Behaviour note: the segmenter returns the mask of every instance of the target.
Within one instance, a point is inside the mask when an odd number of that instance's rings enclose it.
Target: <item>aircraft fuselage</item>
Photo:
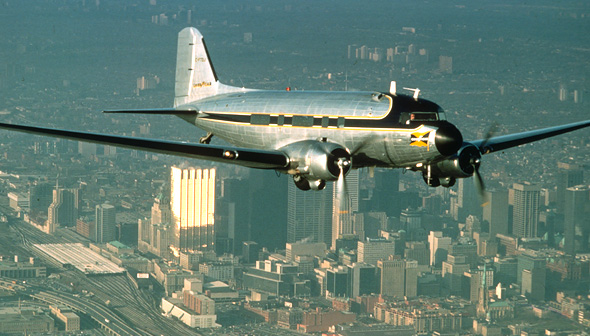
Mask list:
[[[297,141],[322,139],[343,145],[353,153],[353,167],[373,166],[394,167],[406,167],[425,162],[433,162],[447,156],[440,141],[436,141],[436,134],[440,128],[458,132],[454,126],[447,122],[443,110],[436,104],[427,100],[403,95],[394,95],[377,92],[282,91],[244,90],[205,98],[176,108],[193,108],[199,113],[180,117],[208,132],[212,133],[232,144],[257,149],[279,149]]]

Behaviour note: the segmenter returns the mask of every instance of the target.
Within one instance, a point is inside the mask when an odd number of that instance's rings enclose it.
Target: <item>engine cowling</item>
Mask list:
[[[479,165],[480,164],[481,154],[479,150],[475,145],[468,144],[459,149],[456,155],[432,165],[431,168],[432,169],[431,173],[437,176],[444,177],[448,177],[463,178],[472,176]]]
[[[352,166],[350,152],[344,147],[336,143],[328,142],[324,140],[306,140],[294,143],[281,148],[281,151],[285,152],[290,158],[288,173],[302,177],[308,181],[333,181],[337,180],[341,173],[346,175]]]
[[[457,178],[464,178],[471,177],[479,167],[480,164],[481,154],[478,148],[471,144],[465,144],[457,152],[457,153],[449,158],[426,167],[422,172],[424,180],[429,186],[437,187],[438,186],[450,187],[454,185]]]

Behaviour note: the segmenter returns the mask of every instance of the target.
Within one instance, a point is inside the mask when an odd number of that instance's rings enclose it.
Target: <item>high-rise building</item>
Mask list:
[[[367,240],[359,241],[357,251],[358,256],[357,259],[359,263],[364,263],[373,265],[377,265],[377,260],[387,260],[390,255],[395,255],[395,244],[393,241],[381,238],[374,239],[370,238],[365,239]]]
[[[158,224],[169,225],[172,223],[172,214],[170,204],[170,199],[162,193],[161,193],[154,199],[154,203],[151,209],[151,224],[154,225]]]
[[[101,243],[106,243],[114,240],[115,238],[116,214],[116,210],[114,206],[110,204],[102,204],[96,206],[96,214],[95,235],[94,235],[96,242]]]
[[[513,187],[514,193],[513,222],[513,235],[520,238],[536,238],[538,230],[540,195],[540,186],[526,182],[524,183],[514,183]]]
[[[565,199],[566,189],[575,186],[584,184],[583,170],[579,165],[567,163],[559,162],[558,165],[558,174],[556,203],[557,207],[558,213],[564,213],[565,208],[566,204]]]
[[[326,297],[343,297],[347,295],[348,291],[348,273],[349,269],[344,266],[340,266],[331,268],[326,271],[325,289],[325,293]]]
[[[576,240],[579,240],[579,250],[583,252],[588,252],[588,242],[590,231],[588,215],[589,215],[586,209],[588,209],[590,201],[590,190],[589,186],[580,185],[576,186],[570,187],[565,190],[564,219],[564,228],[565,234],[564,251],[573,255],[577,252],[576,244]],[[575,238],[580,235],[579,239]]]
[[[242,244],[242,260],[244,264],[251,264],[255,263],[258,259],[258,256],[260,249],[259,245],[255,242],[253,241],[244,241]]]
[[[183,169],[176,167],[172,167],[171,172],[171,202],[172,218],[174,237],[173,248],[178,255],[180,251],[203,250],[213,250],[215,242],[214,218],[215,210],[215,169]]]
[[[373,174],[375,188],[374,186],[370,205],[373,211],[385,212],[390,217],[399,216],[401,209],[401,199],[399,196],[399,170],[383,169],[376,168]]]
[[[30,201],[29,206],[31,215],[35,217],[39,213],[47,213],[49,207],[53,200],[53,185],[50,183],[37,181],[29,187],[29,197]]]
[[[297,188],[294,183],[289,183],[288,190],[287,229],[287,242],[293,243],[306,239],[315,242],[323,242],[330,246],[332,242],[332,210],[333,188],[327,188],[321,192],[315,192],[303,191]]]
[[[379,291],[379,283],[375,265],[371,265],[363,263],[355,263],[347,267],[349,268],[348,275],[348,291],[347,296],[351,298],[355,298],[359,296],[376,293]]]
[[[74,190],[61,188],[56,188],[53,192],[53,202],[49,205],[47,222],[48,228],[48,233],[53,233],[57,227],[74,227],[78,218],[78,210],[75,202],[76,200]]]
[[[426,242],[419,242],[414,241],[406,243],[406,247],[404,251],[404,257],[407,259],[416,260],[419,265],[429,265],[429,251],[425,243]]]
[[[430,266],[440,266],[446,258],[450,246],[453,240],[449,237],[443,237],[442,232],[438,231],[430,231],[428,238],[429,245],[430,251]]]
[[[354,234],[354,213],[358,212],[359,208],[359,170],[352,170],[346,177],[346,192],[342,193],[338,190],[338,183],[333,183],[333,198],[332,202],[333,206],[332,219],[332,227],[331,246],[334,250],[336,245],[336,240],[343,236]],[[345,198],[340,201],[339,197]],[[344,205],[340,203],[344,201]]]
[[[455,256],[451,254],[449,254],[446,261],[442,261],[442,272],[443,282],[445,286],[449,291],[453,295],[461,294],[462,290],[462,278],[465,272],[469,271],[470,267],[466,260],[465,256],[459,255]]]
[[[535,302],[538,301],[542,301],[545,299],[546,285],[546,271],[544,268],[540,269],[532,268],[534,269],[524,269],[521,276],[522,280],[521,287],[521,294],[527,296],[528,299]]]
[[[170,247],[172,239],[172,217],[169,199],[165,194],[161,193],[155,198],[151,211],[152,215],[150,219],[138,219],[138,249],[143,252],[149,252],[164,258],[170,257]]]
[[[517,256],[517,274],[516,272],[517,279],[517,283],[520,284],[522,283],[522,277],[524,270],[541,270],[543,273],[543,285],[545,280],[544,276],[546,268],[546,258],[529,253],[523,253]]]
[[[382,296],[395,297],[393,298],[414,297],[417,295],[418,271],[418,262],[414,260],[410,260],[402,259],[396,256],[391,256],[386,260],[379,260],[377,265],[380,270],[380,292]]]
[[[474,179],[468,178],[470,179],[458,179],[457,184],[457,199],[452,210],[452,214],[456,220],[463,222],[469,215],[473,215],[479,218],[482,216],[482,212],[481,201],[477,194],[477,190],[474,184]]]
[[[487,192],[487,197],[488,203],[483,208],[483,220],[488,222],[489,228],[490,238],[494,239],[497,233],[506,235],[508,233],[508,224],[509,216],[508,212],[509,208],[508,201],[508,190],[502,191],[491,191]]]

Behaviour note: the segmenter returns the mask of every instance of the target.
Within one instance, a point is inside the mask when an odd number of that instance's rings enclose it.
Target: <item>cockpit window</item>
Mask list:
[[[432,121],[437,121],[442,119],[439,119],[439,114],[436,112],[402,112],[400,118],[400,122],[403,124],[410,124],[410,122],[419,122],[417,123]]]
[[[437,121],[438,117],[437,113],[433,112],[412,112],[414,113],[410,113],[410,120],[413,121]]]

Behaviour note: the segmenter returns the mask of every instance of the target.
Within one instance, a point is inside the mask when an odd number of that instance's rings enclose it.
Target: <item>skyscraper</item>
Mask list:
[[[430,251],[430,265],[433,266],[433,265],[438,266],[442,264],[442,261],[446,260],[446,257],[452,241],[451,237],[443,237],[442,232],[438,231],[430,231],[428,238],[429,245]]]
[[[49,205],[48,212],[48,218],[47,222],[48,228],[47,233],[53,233],[57,227],[72,227],[76,225],[78,214],[77,207],[75,203],[76,199],[74,191],[70,189],[56,188],[53,192],[53,202]]]
[[[215,206],[215,169],[183,169],[176,167],[172,167],[171,172],[171,205],[174,236],[174,240],[173,244],[175,252],[198,250],[210,250],[214,249],[215,237],[214,222]]]
[[[115,238],[116,215],[116,211],[114,206],[110,204],[102,204],[96,206],[96,215],[95,236],[96,242],[101,243],[106,243],[114,240]]]
[[[151,219],[140,219],[138,222],[138,249],[143,252],[149,252],[164,257],[169,257],[169,247],[171,239],[171,232],[172,216],[169,197],[163,193],[159,193],[154,200],[154,203],[151,209]]]
[[[570,254],[574,255],[576,251],[576,236],[580,236],[579,241],[579,249],[583,252],[587,252],[589,235],[590,231],[588,215],[586,211],[590,202],[590,190],[589,186],[579,185],[577,186],[570,187],[565,190],[564,217],[564,228],[565,234],[564,251]]]
[[[36,182],[29,187],[30,211],[31,215],[35,217],[39,213],[46,213],[50,204],[52,203],[53,199],[53,189],[54,187],[51,183],[39,181],[34,181]]]
[[[399,216],[401,208],[401,199],[399,193],[399,170],[383,169],[378,168],[374,170],[373,177],[375,186],[373,190],[371,199],[370,206],[373,211],[385,212],[389,216]]]
[[[323,242],[330,246],[332,241],[332,210],[333,188],[327,188],[321,192],[305,191],[299,190],[294,183],[289,183],[288,190],[287,230],[287,242],[292,243],[305,239],[309,239],[314,242]]]
[[[508,234],[508,222],[509,218],[508,211],[509,207],[508,200],[508,191],[504,190],[505,191],[491,191],[487,192],[488,204],[483,207],[483,220],[488,222],[489,226],[489,236],[493,239],[495,239],[496,234],[500,233],[505,235]]]
[[[457,184],[457,200],[452,210],[452,213],[455,219],[461,222],[464,221],[467,216],[473,215],[481,219],[482,213],[481,201],[477,194],[477,190],[474,184],[474,179],[458,179]]]
[[[343,200],[338,199],[339,197],[338,183],[333,183],[333,198],[332,202],[333,206],[332,219],[332,235],[331,246],[334,250],[336,245],[336,240],[343,236],[354,234],[354,213],[358,212],[359,208],[359,170],[353,170],[346,176],[346,191],[342,196]],[[341,204],[340,202],[346,202],[345,204]]]
[[[557,198],[556,196],[557,207],[558,213],[563,213],[566,205],[565,200],[566,189],[575,186],[583,184],[584,180],[583,175],[583,171],[579,165],[560,162],[558,164]]]
[[[380,281],[381,295],[398,298],[403,298],[404,296],[413,297],[417,295],[417,291],[418,261],[402,259],[396,256],[391,256],[386,260],[379,260],[377,265],[380,270]]]
[[[160,224],[169,225],[171,224],[172,216],[170,205],[170,199],[162,193],[159,193],[154,200],[154,203],[151,209],[151,224],[153,225]]]
[[[520,238],[533,238],[537,237],[540,197],[540,186],[526,182],[524,183],[514,183],[513,187],[514,193],[513,222],[513,235]]]

